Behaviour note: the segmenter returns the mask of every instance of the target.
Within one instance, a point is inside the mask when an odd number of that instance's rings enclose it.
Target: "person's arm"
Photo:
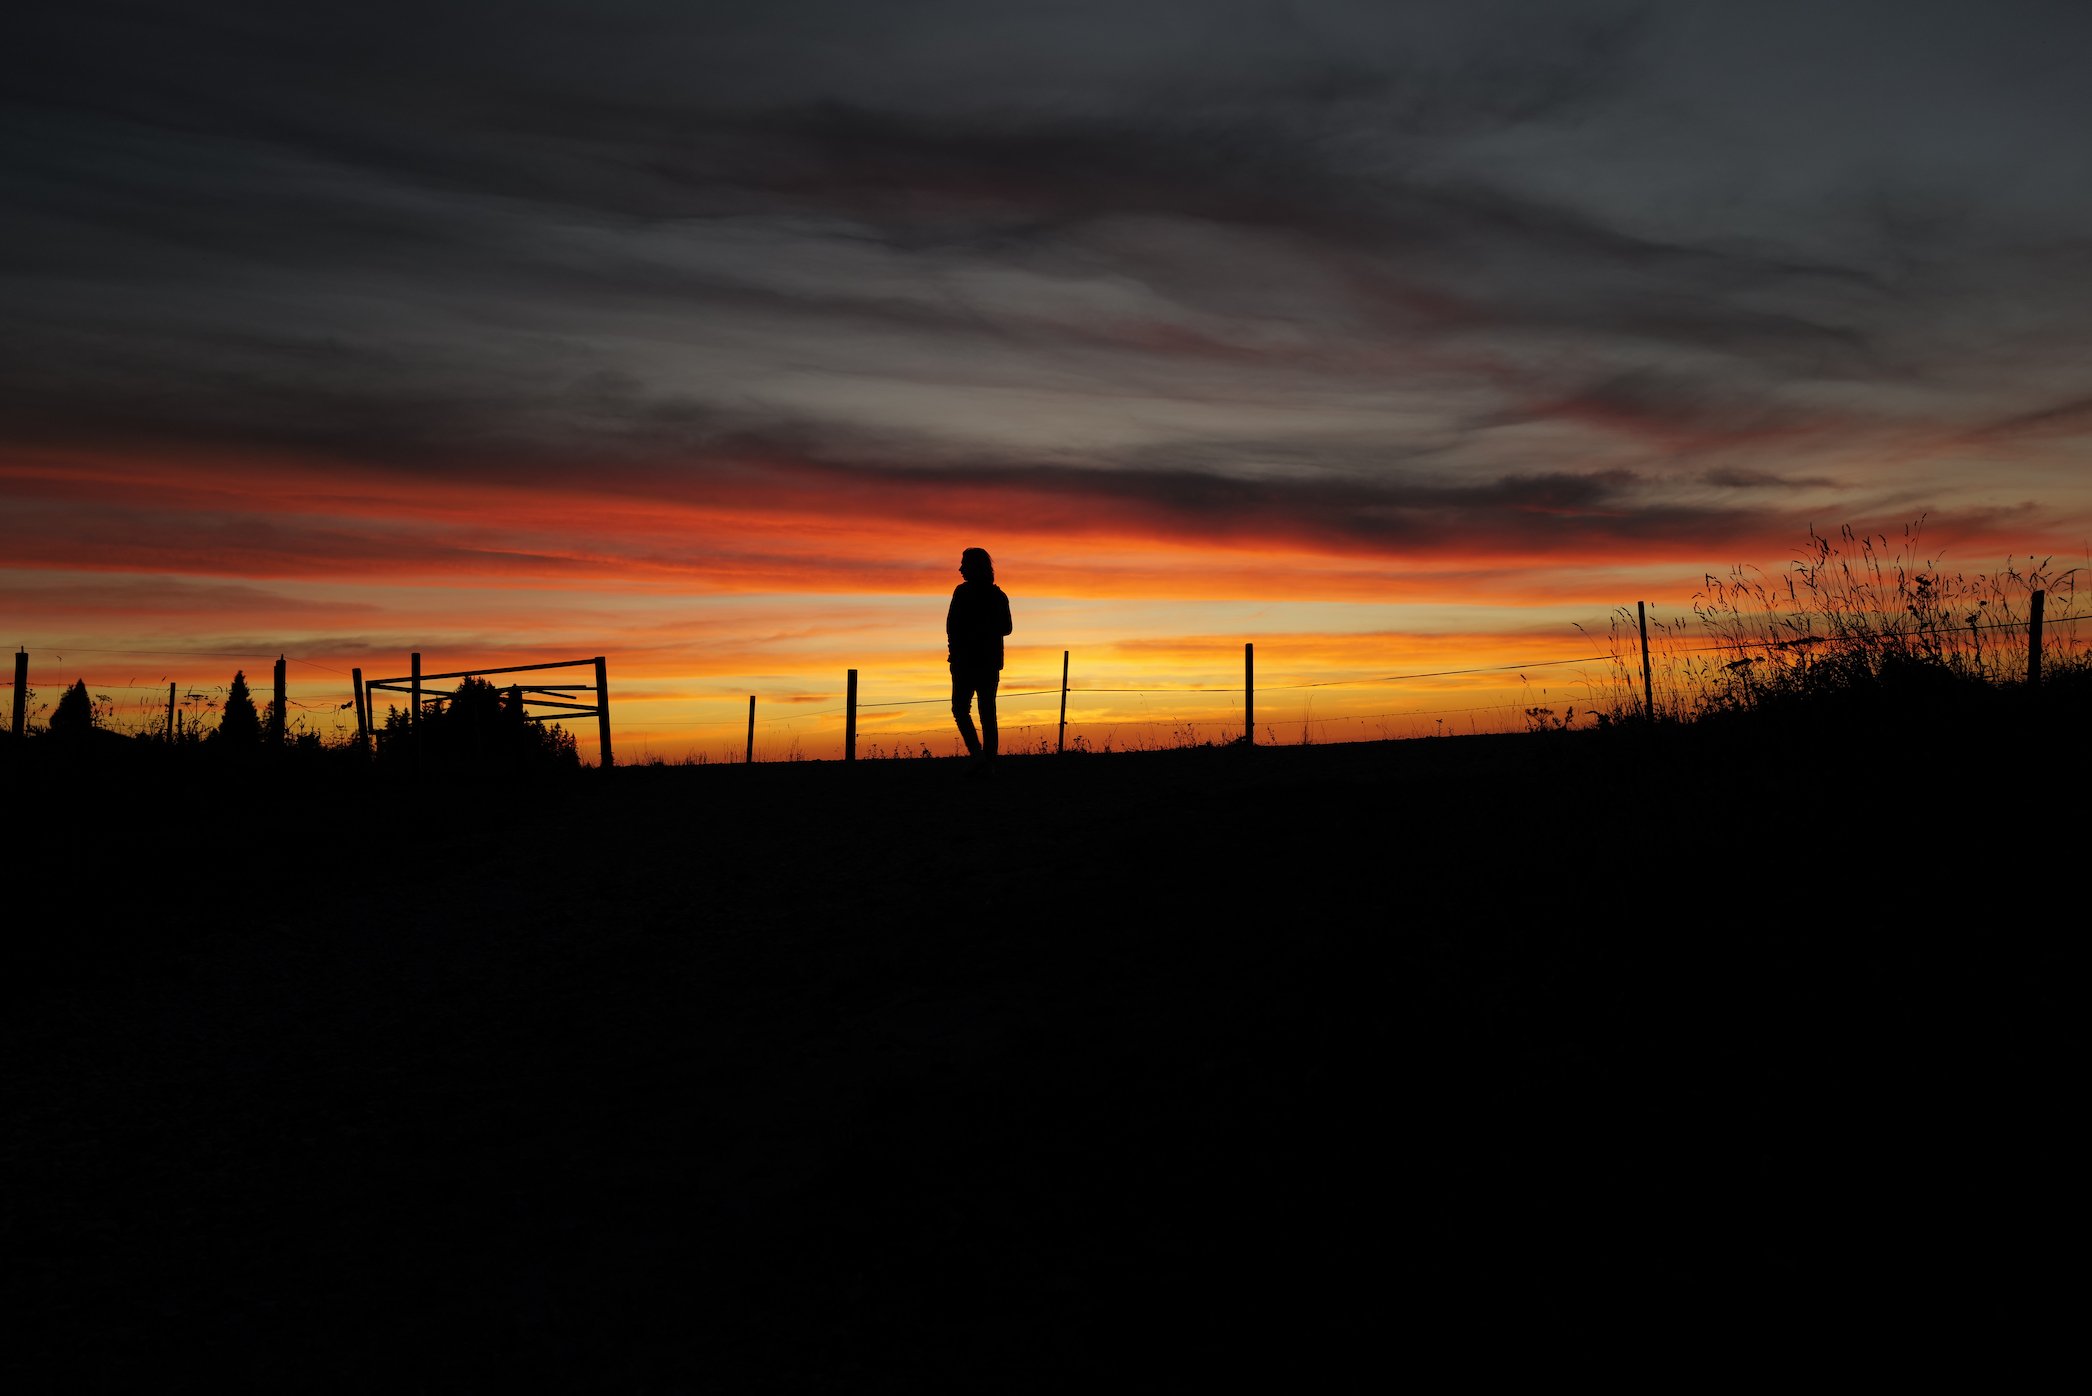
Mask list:
[[[957,628],[961,590],[955,587],[947,612],[946,629],[948,641],[956,640],[958,635]]]
[[[1000,635],[1007,636],[1012,633],[1013,627],[1010,608],[1007,594],[996,588],[996,595],[999,603],[1000,615]]]

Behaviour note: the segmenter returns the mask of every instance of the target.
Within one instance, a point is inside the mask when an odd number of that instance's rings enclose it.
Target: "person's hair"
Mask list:
[[[974,547],[964,549],[959,570],[968,581],[990,583],[994,582],[994,571],[991,557],[985,549]]]

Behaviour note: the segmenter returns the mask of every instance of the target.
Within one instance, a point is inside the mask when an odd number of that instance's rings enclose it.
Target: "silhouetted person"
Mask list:
[[[954,591],[947,616],[948,654],[953,683],[952,710],[961,735],[971,753],[983,764],[997,754],[996,694],[1004,658],[1003,638],[1013,630],[1008,597],[995,583],[992,560],[984,548],[966,548],[959,569],[964,580]],[[977,734],[970,708],[977,699],[981,729]]]

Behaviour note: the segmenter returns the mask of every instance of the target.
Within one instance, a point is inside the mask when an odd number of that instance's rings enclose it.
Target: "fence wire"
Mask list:
[[[1197,685],[1069,686],[1000,692],[998,702],[1036,698],[1079,700],[1113,696],[1200,698],[1392,684],[1597,664],[1617,667],[1631,681],[1642,660],[1640,643],[1632,642],[1629,650],[1405,673],[1245,685]],[[1913,639],[1914,627],[1891,624],[1875,630],[1835,635],[1723,639],[1687,644],[1666,639],[1660,647],[1664,661],[1695,655],[1788,651],[1819,645],[1864,644]],[[59,664],[68,654],[160,658],[227,659],[271,663],[278,659],[349,679],[348,671],[290,654],[174,648],[146,649],[70,646],[44,646]],[[1266,727],[1325,727],[1333,724],[1382,722],[1404,718],[1521,711],[1522,702],[1498,702],[1454,707],[1414,708],[1371,714],[1269,718]],[[1192,729],[1240,724],[1241,717],[1079,718],[1069,724],[1087,727]],[[28,681],[28,689],[65,690],[80,681],[103,702],[111,692],[157,694],[171,679],[154,684],[99,682],[75,676],[72,680]],[[777,728],[849,714],[847,704],[777,715],[758,715],[754,723],[777,737]],[[746,731],[745,716],[714,719],[659,719],[638,724],[643,730],[720,728]],[[1946,627],[1954,635],[2031,630],[2031,616]],[[857,703],[859,713],[950,703],[950,694]],[[176,710],[215,707],[227,690],[219,684],[206,693],[183,690]],[[947,728],[873,731],[859,734],[870,742],[952,734]],[[286,698],[286,706],[305,712],[344,712],[354,707],[354,696],[342,703]],[[2092,614],[2044,615],[2044,630],[2074,625]],[[165,703],[148,697],[127,705],[147,714],[165,714]],[[1059,725],[1050,721],[1003,725],[1011,732]],[[255,693],[256,707],[265,709],[274,700],[265,692]],[[814,701],[835,702],[843,694],[806,695]],[[0,671],[0,687],[14,688],[13,676]]]

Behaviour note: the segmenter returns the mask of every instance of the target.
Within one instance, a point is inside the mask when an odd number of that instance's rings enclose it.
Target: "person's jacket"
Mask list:
[[[955,588],[948,611],[946,624],[949,660],[953,669],[1002,670],[1004,662],[1003,638],[1013,629],[1008,599],[1005,593],[993,583],[964,581]]]

